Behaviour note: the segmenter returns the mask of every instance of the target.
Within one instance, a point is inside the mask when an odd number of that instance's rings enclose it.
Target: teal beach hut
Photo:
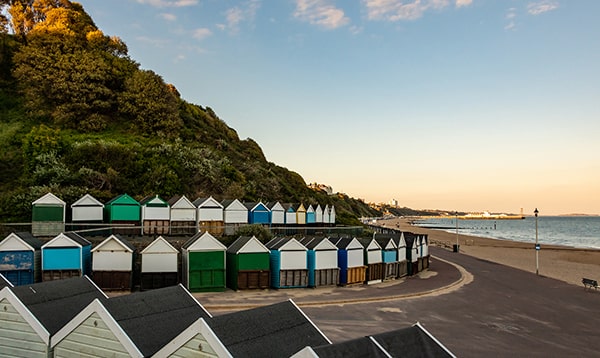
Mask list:
[[[112,233],[124,235],[139,235],[141,223],[141,208],[140,203],[130,196],[126,194],[122,194],[122,195],[115,197],[105,204],[105,219],[112,227]]]
[[[91,272],[91,243],[87,240],[76,233],[71,232],[69,233],[62,233],[57,236],[42,246],[42,281],[49,281],[74,277],[79,277],[85,275],[90,276]]]
[[[273,239],[265,245],[270,251],[271,281],[271,287],[276,288],[308,287],[308,271],[307,248],[294,238],[279,237]]]
[[[382,249],[383,275],[383,280],[389,280],[397,278],[399,273],[399,265],[397,253],[398,252],[398,248],[394,241],[392,237],[388,236],[381,235],[377,235],[376,240],[379,245]]]
[[[299,242],[307,248],[308,272],[308,287],[327,286],[334,286],[339,284],[338,249],[331,241],[323,237],[304,237]]]

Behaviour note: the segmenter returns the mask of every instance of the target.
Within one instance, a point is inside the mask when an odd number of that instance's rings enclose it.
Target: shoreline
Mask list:
[[[582,277],[600,280],[600,249],[588,248],[580,248],[558,245],[544,245],[538,253],[539,261],[539,275],[552,278],[572,284],[582,286]],[[535,261],[535,249],[533,243],[520,242],[467,235],[458,233],[459,253],[509,266],[526,271],[535,273],[536,268]],[[395,218],[378,221],[385,227],[397,229],[418,234],[428,234],[430,245],[451,248],[457,241],[457,235],[442,230],[418,227],[411,224],[410,220],[405,218]]]

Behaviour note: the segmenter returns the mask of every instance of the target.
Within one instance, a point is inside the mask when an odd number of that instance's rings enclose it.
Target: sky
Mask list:
[[[436,209],[478,212],[482,211],[532,214],[537,207],[541,215],[600,214],[600,21],[600,0],[132,0],[79,0],[105,35],[118,36],[127,44],[130,56],[144,68],[160,74],[167,83],[174,84],[186,101],[213,109],[242,139],[251,138],[258,142],[268,160],[300,174],[307,183],[317,182],[332,186],[334,191],[370,202],[398,201],[399,205],[417,209]]]

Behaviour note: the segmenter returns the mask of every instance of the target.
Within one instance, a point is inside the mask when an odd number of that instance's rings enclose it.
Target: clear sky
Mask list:
[[[400,205],[418,209],[507,212],[532,214],[536,206],[542,215],[574,213],[600,214],[600,0],[115,0],[114,0],[80,0],[103,33],[124,39],[131,55],[143,68],[152,70],[177,87],[186,101],[210,107],[243,138],[250,137],[260,144],[268,160],[299,173],[307,181],[328,184],[335,190],[372,203],[398,200]]]

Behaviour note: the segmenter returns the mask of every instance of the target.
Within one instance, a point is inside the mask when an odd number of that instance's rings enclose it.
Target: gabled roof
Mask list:
[[[33,202],[32,201],[32,205],[53,205],[66,206],[66,203],[62,200],[53,194],[51,193],[47,193]]]
[[[397,250],[397,246],[392,237],[381,237],[377,236],[375,239],[379,245],[383,250]]]
[[[387,354],[383,348],[371,337],[367,336],[335,344],[319,346],[319,347],[312,348],[313,357],[322,358],[352,357],[379,358],[390,358],[391,356]],[[420,357],[419,355],[415,356],[405,355],[399,355],[398,357]],[[310,352],[311,348],[307,346],[306,350]]]
[[[261,202],[243,202],[244,206],[250,211],[254,211],[258,210],[263,211],[270,211],[268,207],[264,204]]]
[[[300,241],[307,249],[312,250],[336,250],[338,249],[334,243],[325,237],[306,237],[300,240]]]
[[[332,343],[296,305],[293,301],[289,300],[283,302],[248,310],[231,313],[214,317],[209,323],[213,330],[234,357],[261,357],[265,356],[278,357],[288,357],[297,352],[306,346],[318,346]]]
[[[313,204],[309,204],[309,205],[306,209],[307,213],[311,212],[311,213],[315,211],[313,206],[311,205]]]
[[[230,353],[203,318],[199,318],[170,342],[169,342],[152,357],[155,358],[163,358],[170,357],[188,342],[198,335],[201,335],[208,343],[210,347],[198,347],[200,350],[205,352],[210,349],[216,353],[217,357],[232,357]]]
[[[168,200],[168,204],[173,208],[178,208],[181,206],[192,208],[195,206],[193,204],[185,195],[181,196],[177,195],[172,197],[172,198]]]
[[[269,249],[263,244],[254,236],[251,237],[247,236],[241,236],[233,242],[227,249],[227,253],[234,253],[236,254],[242,252],[259,252],[270,253]],[[251,251],[247,251],[248,247],[252,249]]]
[[[170,207],[169,206],[168,202],[164,200],[157,195],[150,195],[145,197],[138,203],[143,206],[166,207]]]
[[[64,247],[79,246],[77,247],[91,246],[91,242],[90,242],[78,234],[74,232],[68,232],[66,233],[62,233],[58,235],[43,245],[42,244],[42,249],[48,247]]]
[[[417,239],[416,234],[409,232],[403,232],[404,240],[405,238],[406,247],[411,248],[412,248],[416,239]]]
[[[95,299],[106,300],[107,296],[86,276],[50,281],[28,285],[18,286],[11,289],[18,298],[47,330],[51,336],[55,333],[80,312],[86,306]]]
[[[101,250],[101,249],[111,241],[115,242],[126,250],[132,253],[135,251],[135,247],[128,241],[122,237],[118,234],[112,234],[91,250],[93,252]]]
[[[406,247],[406,243],[405,239],[404,234],[402,231],[399,235],[394,235],[393,237],[394,241],[398,248],[401,248]]]
[[[370,250],[368,251],[375,250],[382,250],[382,248],[377,241],[372,238],[360,238],[358,239],[365,249]]]
[[[286,203],[282,205],[284,208],[286,212],[295,213],[296,209],[294,204],[290,203]]]
[[[371,336],[392,356],[395,357],[403,356],[410,357],[456,357],[448,349],[424,328],[419,322],[410,327],[383,333]]]
[[[285,208],[280,202],[276,201],[274,202],[269,202],[266,204],[267,208],[271,211],[283,211],[287,210]]]
[[[29,250],[31,251],[40,250],[43,244],[41,241],[28,232],[19,232],[17,233],[11,233],[4,238],[0,243],[0,251]]]
[[[290,251],[298,251],[302,250],[306,252],[307,248],[294,238],[282,237],[278,237],[280,238],[275,238],[269,241],[265,246],[271,250]]]
[[[83,207],[89,206],[104,207],[104,204],[103,204],[98,200],[89,194],[86,194],[72,204],[71,207],[74,208],[72,207],[85,206]]]
[[[119,325],[145,356],[151,356],[172,340],[199,318],[209,320],[211,315],[181,284],[173,286],[114,297],[104,302],[104,306]]]
[[[306,209],[302,203],[301,203],[297,205],[294,205],[295,210],[296,212],[300,211],[304,211],[305,213]]]
[[[200,198],[196,199],[193,203],[196,207],[201,208],[199,207],[206,208],[216,208],[223,209],[224,207],[222,204],[215,199],[211,196],[207,198]]]
[[[105,206],[116,205],[140,205],[139,202],[127,194],[124,194],[117,196],[106,203]]]
[[[248,210],[244,204],[237,199],[226,199],[221,201],[222,206],[223,204],[224,210],[239,210],[243,211],[244,210]]]
[[[159,236],[152,242],[141,251],[141,254],[152,252],[157,252],[156,250],[161,248],[167,252],[178,253],[179,251],[174,247],[165,239],[161,236]]]
[[[348,237],[336,238],[330,237],[329,240],[336,245],[337,248],[339,249],[358,248],[359,246],[363,248],[364,250],[364,247],[361,242],[357,240],[358,239],[352,237]]]
[[[216,250],[222,250],[224,251],[228,248],[224,245],[207,231],[202,233],[197,233],[190,238],[182,247],[183,250],[197,251]]]

